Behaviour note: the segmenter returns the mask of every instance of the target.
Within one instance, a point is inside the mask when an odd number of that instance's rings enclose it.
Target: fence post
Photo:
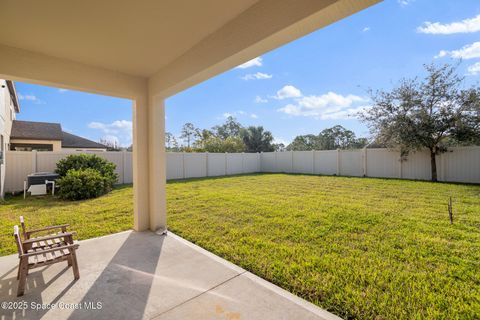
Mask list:
[[[126,150],[123,150],[122,153],[122,174],[123,172],[122,177],[122,184],[125,184],[125,176],[126,168],[125,170],[126,164],[126,157],[127,155]]]
[[[37,171],[37,152],[36,150],[32,150],[32,173],[36,173]]]
[[[209,167],[208,164],[209,159],[208,154],[208,152],[205,153],[206,161],[206,177],[210,176],[209,175],[208,168]]]
[[[291,154],[291,173],[294,173],[294,154],[292,149]]]
[[[367,175],[367,160],[368,162],[367,153],[367,147],[364,147],[363,150],[363,176],[366,177]]]
[[[278,151],[274,151],[275,168],[275,172],[276,172],[280,171],[278,169],[277,152]]]
[[[401,152],[400,151],[399,163],[399,167],[398,178],[401,179],[402,179],[403,173],[403,160]]]
[[[245,162],[244,164],[245,160],[245,152],[242,152],[242,174],[246,173],[245,172]]]
[[[315,155],[315,150],[312,150],[312,174],[315,174],[315,160],[316,162]]]
[[[446,163],[445,165],[446,159],[446,152],[440,154],[440,158],[441,176],[441,181],[445,181],[446,169]]]
[[[187,178],[186,177],[185,172],[186,171],[185,168],[185,153],[183,150],[182,155],[182,171],[183,179]]]
[[[336,175],[339,176],[340,176],[340,158],[341,154],[340,153],[340,149],[337,149],[337,162]]]
[[[225,152],[225,176],[227,176],[228,172],[227,167],[228,161],[227,152]]]
[[[258,164],[259,172],[263,172],[263,168],[262,164],[263,158],[263,151],[259,153],[258,154]]]

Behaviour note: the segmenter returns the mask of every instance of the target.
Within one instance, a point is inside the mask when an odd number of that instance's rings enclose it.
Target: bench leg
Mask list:
[[[17,291],[17,297],[22,296],[23,296],[25,288],[26,281],[28,270],[28,258],[26,259],[22,259],[20,260],[19,273],[19,281]]]
[[[79,269],[76,254],[75,249],[71,249],[70,252],[71,256],[70,258],[72,263],[72,267],[74,275],[74,279],[77,280],[80,278]]]

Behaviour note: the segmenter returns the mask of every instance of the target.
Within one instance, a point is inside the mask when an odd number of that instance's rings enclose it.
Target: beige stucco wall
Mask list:
[[[53,146],[53,150],[51,151],[60,151],[62,150],[61,141],[57,140],[47,140],[21,139],[11,139],[10,142],[10,144],[16,143],[23,144],[52,144]]]
[[[16,114],[14,109],[14,105],[9,92],[8,88],[4,79],[0,79],[0,134],[4,136],[5,150],[8,149],[8,144],[10,140],[10,136],[11,128],[13,120],[15,120]]]

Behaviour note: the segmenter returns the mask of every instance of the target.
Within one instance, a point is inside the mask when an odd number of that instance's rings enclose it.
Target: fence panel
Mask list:
[[[480,183],[480,147],[459,147],[457,148],[452,148],[451,152],[446,152],[440,156],[444,158],[441,162],[444,167],[443,176],[445,181],[461,182]]]
[[[24,151],[16,151],[14,152],[6,152],[5,171],[5,192],[10,192],[19,191],[23,190],[23,182],[26,178],[28,174],[32,173],[33,168],[32,159],[32,152]]]
[[[260,154],[256,153],[245,153],[244,156],[244,173],[251,173],[260,172]]]
[[[185,178],[206,177],[207,175],[207,166],[206,159],[207,157],[205,153],[184,153],[184,166]]]
[[[429,152],[425,151],[416,151],[418,152],[413,152],[408,155],[405,160],[402,161],[401,166],[401,178],[407,179],[424,180],[431,180],[430,156]],[[437,157],[437,166],[438,172],[439,174],[441,169],[440,162],[440,157]]]
[[[124,183],[133,183],[133,156],[132,152],[125,152],[123,153],[124,157],[124,163],[123,167],[124,175]]]
[[[314,171],[314,162],[313,151],[297,151],[293,153],[293,172],[296,173],[313,173]]]
[[[243,154],[241,153],[229,153],[226,155],[227,159],[227,167],[226,174],[228,175],[232,175],[239,174],[243,173]]]
[[[398,178],[400,170],[400,152],[386,149],[366,149],[366,176],[371,177],[377,177]]]
[[[346,176],[363,176],[363,150],[343,150],[339,152],[339,158],[340,162],[339,167],[339,175]]]
[[[276,153],[274,152],[263,152],[265,153],[261,153],[261,171],[264,172],[275,172],[277,171],[276,158]]]
[[[293,152],[276,152],[277,165],[277,169],[276,172],[280,172],[291,173],[293,172]]]
[[[224,153],[208,153],[208,175],[211,176],[224,176],[226,173],[226,154]]]
[[[315,151],[314,158],[315,156],[314,167],[314,174],[331,175],[335,175],[337,172],[337,150],[328,150],[326,151]]]
[[[166,178],[169,179],[183,179],[184,177],[184,172],[183,155],[184,154],[180,153],[169,152],[168,154],[167,152],[167,159]]]

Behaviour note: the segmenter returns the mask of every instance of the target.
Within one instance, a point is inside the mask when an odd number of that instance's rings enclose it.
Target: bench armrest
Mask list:
[[[63,224],[65,225],[60,225],[45,227],[43,228],[30,230],[25,232],[28,235],[34,233],[51,230],[56,229],[66,230],[67,227],[69,227],[69,224]]]
[[[79,246],[79,244],[69,244],[71,245],[66,245],[48,249],[35,251],[36,252],[25,253],[20,256],[23,257],[27,257],[45,254],[46,253],[57,251],[67,249],[74,249],[76,250]]]
[[[29,244],[37,242],[55,239],[59,238],[70,237],[76,234],[76,232],[68,232],[64,233],[60,233],[53,235],[43,237],[39,237],[25,240],[24,242],[23,240],[23,244]]]

